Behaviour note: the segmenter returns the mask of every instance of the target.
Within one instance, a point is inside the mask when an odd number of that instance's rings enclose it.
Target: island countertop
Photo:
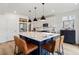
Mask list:
[[[43,41],[52,37],[60,36],[61,35],[56,33],[52,33],[40,32],[20,32],[19,35],[25,36],[35,40],[38,41]]]

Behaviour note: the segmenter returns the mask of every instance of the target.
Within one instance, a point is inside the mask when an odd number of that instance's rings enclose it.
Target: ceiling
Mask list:
[[[16,13],[17,14],[29,16],[29,12],[27,11],[31,10],[31,17],[35,18],[34,17],[35,13],[34,7],[36,6],[37,7],[36,14],[37,17],[41,17],[43,13],[43,8],[42,10],[43,7],[41,3],[0,3],[0,14],[9,13]],[[54,15],[58,13],[61,13],[70,11],[79,9],[79,4],[69,3],[45,3],[44,8],[44,12],[45,16],[50,15]]]

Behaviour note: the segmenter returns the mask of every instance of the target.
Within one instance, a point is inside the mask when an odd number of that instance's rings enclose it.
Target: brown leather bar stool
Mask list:
[[[44,45],[43,44],[43,48],[47,50],[49,52],[53,54],[56,52],[54,51],[59,51],[59,48],[60,38],[56,38],[58,39],[53,40],[50,42]]]
[[[56,52],[58,54],[64,54],[63,44],[64,38],[64,36],[61,36],[56,39],[44,45],[43,44],[43,48],[47,50],[49,52],[53,54]],[[62,48],[62,52],[61,50]]]
[[[60,47],[59,50],[60,48],[59,52],[60,54],[64,54],[64,50],[63,46],[64,40],[64,35],[60,36],[60,45],[59,45]]]
[[[24,40],[16,36],[14,36],[15,44],[18,48],[23,54],[29,54],[38,48],[38,46],[34,44],[30,43],[32,42],[27,42]],[[16,50],[16,47],[15,48]]]

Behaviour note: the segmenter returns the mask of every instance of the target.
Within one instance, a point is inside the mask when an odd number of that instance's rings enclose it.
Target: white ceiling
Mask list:
[[[43,7],[41,3],[0,3],[0,14],[9,13],[14,13],[15,11],[16,14],[27,15],[28,16],[29,15],[28,10],[29,10],[33,11],[31,12],[31,16],[33,16],[34,18],[35,12],[34,8],[36,5],[37,9],[37,13],[36,11],[37,17],[41,17],[43,13],[42,11],[43,11],[42,7],[43,9]],[[44,7],[44,12],[46,16],[49,15],[51,15],[59,13],[66,12],[74,10],[79,9],[79,4],[69,3],[45,3]],[[53,12],[52,13],[52,11],[53,11]]]

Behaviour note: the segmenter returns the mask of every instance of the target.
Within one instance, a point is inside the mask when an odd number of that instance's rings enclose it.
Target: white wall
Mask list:
[[[5,42],[11,40],[13,40],[13,36],[19,33],[19,26],[18,21],[20,17],[23,17],[28,18],[26,16],[18,15],[10,13],[6,13],[8,14],[1,14],[0,17],[0,43]]]

